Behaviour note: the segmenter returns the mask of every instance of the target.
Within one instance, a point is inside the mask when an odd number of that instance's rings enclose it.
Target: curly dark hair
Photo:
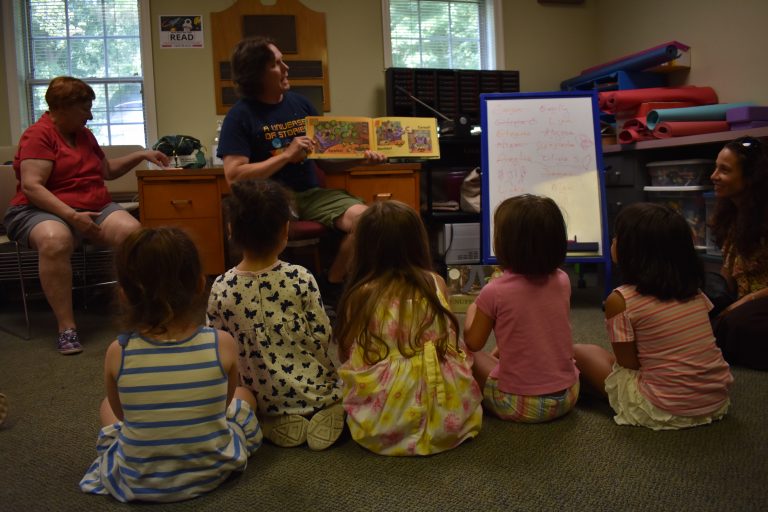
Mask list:
[[[123,295],[121,322],[125,328],[153,334],[160,334],[167,332],[169,324],[181,321],[188,321],[205,313],[203,308],[207,298],[203,281],[202,266],[196,246],[185,232],[175,227],[140,228],[125,239],[115,254],[116,275]]]
[[[265,70],[275,61],[275,55],[269,46],[277,44],[269,37],[256,36],[241,40],[235,47],[231,59],[232,77],[240,96],[247,98],[257,98],[263,91],[263,78]]]
[[[724,147],[736,156],[740,164],[743,182],[743,191],[738,197],[738,203],[731,197],[717,198],[715,212],[709,223],[716,242],[721,247],[726,243],[731,244],[742,257],[748,258],[759,248],[762,242],[768,238],[768,170],[768,156],[765,143],[751,137],[743,137],[727,143]]]
[[[545,276],[555,271],[565,260],[567,248],[567,234],[565,222],[559,207],[551,198],[527,194],[507,198],[497,207],[494,216],[494,230],[493,241],[494,251],[500,266],[515,273],[531,276]]]
[[[225,207],[233,241],[239,246],[257,256],[263,256],[270,253],[281,241],[286,224],[290,219],[290,201],[288,192],[281,184],[269,179],[255,179],[233,183],[231,187],[231,195],[225,199]]]
[[[653,296],[662,301],[673,299],[684,301],[696,295],[704,282],[704,270],[694,246],[691,227],[681,214],[665,205],[641,202],[628,205],[621,210],[615,220],[616,259],[625,283],[635,285],[640,294]]]

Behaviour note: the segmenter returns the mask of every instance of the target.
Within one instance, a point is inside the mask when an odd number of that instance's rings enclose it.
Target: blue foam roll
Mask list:
[[[649,130],[653,130],[658,123],[670,121],[711,121],[726,120],[726,112],[730,109],[755,105],[751,102],[744,102],[742,103],[728,103],[688,107],[653,110],[648,113],[646,119],[646,124]]]
[[[676,45],[667,45],[638,55],[617,61],[608,66],[561,82],[561,89],[565,90],[582,83],[588,82],[614,72],[622,70],[625,71],[639,71],[653,67],[678,58],[680,54]]]

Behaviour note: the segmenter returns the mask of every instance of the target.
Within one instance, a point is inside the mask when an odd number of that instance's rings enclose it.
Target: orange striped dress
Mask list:
[[[729,367],[716,344],[707,313],[713,306],[702,292],[687,301],[661,301],[654,297],[639,294],[633,285],[624,285],[615,290],[625,298],[626,310],[607,320],[609,340],[613,343],[635,342],[640,366],[638,373],[638,390],[652,404],[662,410],[677,416],[698,416],[710,414],[721,408],[728,400],[728,388],[733,380]]]

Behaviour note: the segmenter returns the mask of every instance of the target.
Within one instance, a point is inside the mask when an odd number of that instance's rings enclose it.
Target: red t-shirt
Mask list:
[[[53,168],[45,186],[59,199],[72,208],[96,211],[103,209],[112,199],[104,183],[102,162],[105,156],[91,131],[84,127],[76,134],[76,144],[74,148],[69,146],[56,128],[47,111],[39,120],[25,131],[20,140],[13,164],[18,182],[16,195],[11,201],[10,205],[25,205],[31,203],[21,190],[20,183],[21,161],[28,159],[37,159],[53,161]]]

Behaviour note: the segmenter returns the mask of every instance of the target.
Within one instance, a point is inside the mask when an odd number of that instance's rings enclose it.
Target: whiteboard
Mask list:
[[[483,259],[485,263],[496,263],[493,248],[493,214],[497,206],[506,198],[527,193],[550,197],[558,204],[564,216],[569,240],[598,243],[596,251],[568,254],[583,256],[582,260],[587,262],[591,258],[605,259],[605,214],[601,155],[596,144],[600,142],[596,92],[588,91],[573,92],[481,94],[482,122],[482,209]]]

